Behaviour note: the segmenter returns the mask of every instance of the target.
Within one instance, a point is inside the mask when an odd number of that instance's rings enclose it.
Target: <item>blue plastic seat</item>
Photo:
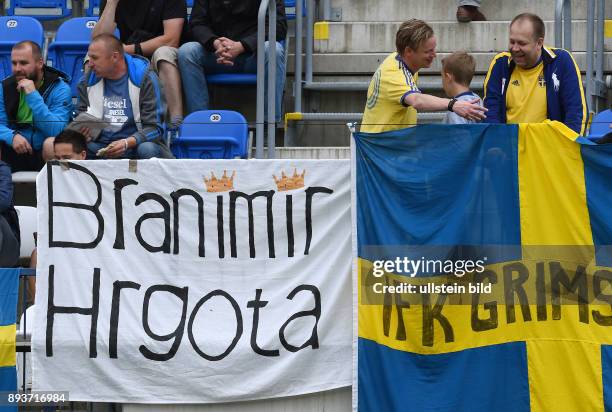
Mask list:
[[[206,80],[208,84],[225,85],[256,85],[257,81],[257,74],[246,73],[248,74],[212,74],[206,75]]]
[[[61,24],[57,31],[54,41],[49,45],[47,57],[47,64],[65,72],[71,77],[71,88],[73,97],[77,97],[77,87],[83,75],[83,64],[91,39],[93,29],[98,20],[98,17],[79,17],[70,19]],[[118,30],[114,34],[118,36]]]
[[[11,0],[9,1],[5,1],[5,10],[7,16],[28,16],[36,18],[40,20],[47,20],[64,18],[72,15],[72,0]]]
[[[247,85],[255,86],[257,83],[257,73],[233,73],[231,74],[221,73],[219,74],[206,74],[206,80],[207,84],[220,85],[234,85],[238,86]],[[286,50],[286,41],[284,40],[280,42]],[[287,63],[287,53],[285,53],[285,66]]]
[[[207,110],[194,112],[188,115],[181,126],[178,138],[173,141],[171,148],[176,158],[207,159],[223,159],[246,158],[248,153],[248,127],[246,119],[239,112],[224,110]]]
[[[612,132],[612,110],[608,109],[602,111],[598,113],[593,117],[589,131],[588,138],[592,140],[598,139],[602,137],[608,133]]]
[[[285,13],[287,20],[293,20],[295,17],[296,11],[295,4],[296,4],[295,0],[284,0],[285,9]]]
[[[12,72],[10,59],[12,47],[17,43],[24,40],[29,40],[34,42],[41,46],[44,44],[44,33],[43,28],[40,22],[34,18],[23,16],[2,16],[0,19],[0,80],[9,76]]]
[[[83,8],[85,13],[85,16],[91,17],[95,17],[99,16],[100,12],[100,0],[84,0]]]

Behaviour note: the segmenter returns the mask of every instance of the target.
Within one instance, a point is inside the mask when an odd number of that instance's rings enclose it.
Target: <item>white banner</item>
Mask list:
[[[127,161],[120,160],[48,164],[38,178],[38,254],[36,312],[32,343],[33,390],[69,391],[70,400],[145,403],[201,403],[259,399],[304,394],[351,385],[352,305],[351,301],[350,172],[348,161],[332,160]]]

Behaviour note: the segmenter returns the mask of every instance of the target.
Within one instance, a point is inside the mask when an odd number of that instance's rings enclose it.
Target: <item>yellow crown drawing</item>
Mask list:
[[[279,192],[293,190],[298,189],[304,187],[304,178],[306,170],[305,170],[300,174],[297,173],[297,169],[294,170],[293,176],[289,177],[282,170],[280,179],[273,175],[274,180],[277,186]]]
[[[233,171],[231,177],[227,177],[227,172],[225,169],[222,178],[217,178],[212,171],[210,180],[204,177],[204,182],[206,186],[208,192],[223,192],[233,190],[233,181],[236,173],[237,172]]]

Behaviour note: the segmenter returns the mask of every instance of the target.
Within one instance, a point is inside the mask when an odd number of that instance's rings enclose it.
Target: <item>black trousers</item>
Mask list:
[[[45,163],[42,158],[42,149],[38,151],[34,150],[32,154],[17,154],[11,146],[4,143],[0,143],[0,159],[7,163],[11,168],[11,172],[26,171],[35,171],[37,172],[41,170]]]

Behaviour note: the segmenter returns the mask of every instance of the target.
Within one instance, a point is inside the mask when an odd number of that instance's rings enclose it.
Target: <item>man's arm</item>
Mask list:
[[[75,109],[75,116],[88,111],[89,107],[89,97],[87,93],[87,80],[90,74],[90,70],[86,70],[83,77],[79,83],[77,87],[77,94],[78,92],[77,103]],[[86,138],[88,142],[91,138],[90,129],[83,127],[79,130]]]
[[[201,44],[206,49],[212,52],[215,51],[212,44],[215,39],[219,37],[213,30],[208,12],[208,0],[195,0],[190,21],[190,26],[193,38]]]
[[[581,135],[586,134],[587,106],[579,68],[569,52],[564,53],[560,53],[557,58],[560,58],[563,66],[563,78],[560,82],[560,93],[561,103],[565,116],[563,123],[567,126]]]
[[[10,167],[4,162],[0,161],[0,213],[5,212],[10,206],[12,202],[13,196],[13,187],[11,171]]]
[[[75,110],[77,117],[80,113],[88,111],[89,101],[87,91],[87,80],[91,71],[87,70],[79,83],[77,87],[77,101],[76,105]]]
[[[421,93],[409,93],[403,99],[404,105],[413,107],[418,111],[438,111],[447,110],[451,100]],[[480,120],[485,118],[486,109],[478,104],[480,99],[476,98],[474,100],[468,101],[456,100],[451,111],[468,120]]]
[[[165,105],[159,84],[159,80],[156,74],[149,70],[141,87],[140,94],[140,111],[142,126],[141,130],[134,135],[137,144],[149,141],[154,141],[161,138],[163,134],[162,124],[164,115],[166,110]]]
[[[29,141],[20,134],[15,132],[16,131],[8,127],[8,117],[5,111],[3,92],[3,88],[0,86],[0,140],[5,142],[9,146],[18,154],[32,154],[32,147]],[[30,80],[26,80],[32,84],[32,88],[34,89],[34,83]]]
[[[8,118],[5,109],[4,99],[3,94],[3,89],[0,85],[0,141],[2,141],[8,145],[12,145],[13,140],[14,130],[8,127]]]
[[[102,5],[103,11],[101,15],[92,32],[92,39],[98,35],[103,34],[113,34],[116,27],[115,17],[117,6],[120,0],[107,0],[105,5]],[[128,1],[130,0],[123,0]]]
[[[177,18],[163,21],[164,34],[153,38],[144,42],[140,43],[141,48],[144,56],[149,57],[153,55],[153,54],[159,47],[166,46],[178,48],[180,43],[180,39],[184,23],[184,18]],[[124,48],[127,53],[131,54],[135,54],[135,45],[125,45]]]
[[[180,44],[181,36],[185,22],[185,18],[187,14],[187,8],[185,0],[164,1],[163,10],[161,16],[163,28],[163,33],[160,35],[141,42],[140,45],[143,55],[148,57],[152,56],[159,47],[166,46],[178,48]],[[133,54],[135,51],[135,45],[131,44],[125,48],[128,53]]]
[[[508,80],[503,78],[502,69],[505,60],[499,60],[507,54],[505,53],[500,53],[494,57],[490,64],[484,83],[484,106],[488,109],[487,116],[484,122],[489,123],[505,123],[506,121],[503,90]]]
[[[25,100],[32,111],[32,116],[34,123],[34,127],[42,132],[45,137],[55,136],[63,130],[70,120],[72,109],[72,100],[70,86],[63,81],[59,81],[52,91],[46,104],[37,90],[25,94]]]

